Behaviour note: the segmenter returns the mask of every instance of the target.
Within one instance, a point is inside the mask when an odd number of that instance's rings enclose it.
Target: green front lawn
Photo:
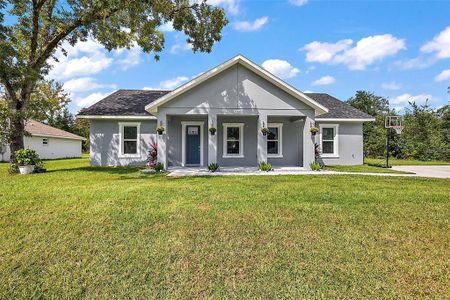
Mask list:
[[[6,172],[7,164],[0,164],[0,299],[47,298],[169,298],[174,299],[197,298],[292,298],[297,299],[352,298],[441,298],[448,293],[448,279],[450,275],[450,200],[450,180],[442,179],[340,175],[302,176],[243,176],[171,178],[138,174],[135,168],[89,168],[86,159],[47,161],[48,173],[25,176],[9,176]]]
[[[435,160],[427,161],[413,160],[401,159],[389,158],[389,165],[395,166],[398,165],[450,165],[450,161],[443,161]],[[364,161],[367,164],[386,164],[386,159],[365,158]]]
[[[394,170],[390,168],[384,168],[372,166],[365,164],[364,165],[346,166],[337,165],[331,166],[326,166],[325,169],[328,170],[336,171],[341,172],[351,172],[362,173],[360,172],[369,173],[384,173],[405,174],[414,174],[412,173]]]

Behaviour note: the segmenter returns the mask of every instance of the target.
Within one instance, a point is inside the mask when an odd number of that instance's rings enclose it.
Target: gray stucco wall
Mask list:
[[[217,161],[220,166],[257,166],[257,116],[240,117],[218,116],[217,137],[217,145],[218,149],[217,154]],[[223,124],[225,123],[244,123],[243,133],[244,135],[243,146],[244,158],[223,158],[223,139],[224,131]]]
[[[158,108],[158,114],[176,115],[185,114],[190,114],[194,115],[212,113],[220,115],[253,115],[264,114],[277,115],[304,116],[306,112],[313,112],[313,109],[256,74],[242,66],[237,65],[211,78],[207,81],[195,87],[169,102],[164,104]]]
[[[268,120],[269,123],[283,123],[282,132],[282,150],[283,158],[268,158],[268,162],[275,166],[303,166],[303,128],[305,124],[304,120],[298,120],[287,117],[269,117]]]
[[[182,165],[182,121],[199,121],[204,122],[203,129],[204,134],[203,139],[203,157],[204,165],[207,166],[208,156],[208,126],[207,116],[170,116],[168,119],[168,135],[167,140],[168,162],[169,167]]]
[[[156,141],[156,136],[155,132],[156,128],[156,120],[142,120],[138,121],[116,120],[91,120],[90,125],[90,160],[91,166],[115,166],[138,165],[145,165],[148,153],[152,143]],[[140,128],[140,142],[139,157],[133,158],[120,158],[120,133],[119,124],[120,122],[141,123]]]
[[[338,134],[339,136],[338,149],[339,157],[335,158],[322,158],[323,163],[326,165],[359,165],[363,164],[363,140],[362,123],[358,122],[343,122],[339,123],[333,122],[316,122],[316,126],[319,126],[321,124],[339,124]],[[319,143],[320,139],[320,135],[316,135],[316,142]]]

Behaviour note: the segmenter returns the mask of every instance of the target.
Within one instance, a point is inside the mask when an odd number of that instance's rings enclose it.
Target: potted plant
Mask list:
[[[215,135],[215,134],[217,130],[215,127],[211,127],[210,126],[209,131],[211,135]]]
[[[156,130],[159,135],[162,135],[163,134],[165,130],[164,126],[160,125]]]
[[[39,157],[35,151],[31,149],[27,148],[25,149],[20,149],[15,152],[15,155],[17,162],[20,174],[24,175],[31,174],[34,170],[36,165],[40,163],[40,161]]]
[[[315,127],[311,127],[310,130],[311,134],[314,136],[319,132],[319,128]]]
[[[269,129],[267,127],[263,127],[262,129],[261,127],[261,133],[265,136],[269,133]]]

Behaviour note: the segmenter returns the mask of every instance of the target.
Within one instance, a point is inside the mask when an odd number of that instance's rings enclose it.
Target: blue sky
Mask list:
[[[288,0],[266,1],[210,0],[224,8],[231,23],[224,29],[222,41],[215,45],[211,54],[193,53],[187,45],[183,34],[173,31],[168,23],[163,29],[166,35],[166,47],[157,63],[151,55],[141,53],[138,48],[108,52],[93,40],[80,44],[69,50],[69,56],[56,63],[50,76],[64,83],[73,98],[70,108],[74,112],[97,101],[117,89],[141,89],[145,88],[172,89],[199,74],[229,59],[239,53],[272,72],[302,91],[326,92],[342,100],[348,99],[358,90],[368,90],[390,99],[391,107],[402,109],[410,99],[422,104],[428,97],[430,105],[437,107],[448,104],[450,99],[447,89],[450,83],[450,1],[340,1]]]

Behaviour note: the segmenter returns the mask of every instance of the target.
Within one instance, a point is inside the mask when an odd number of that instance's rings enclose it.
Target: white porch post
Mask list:
[[[164,126],[165,132],[161,135],[157,133],[157,161],[163,164],[165,170],[166,168],[167,170],[167,153],[166,148],[168,131],[167,116],[166,114],[158,114],[157,121],[157,127],[162,126]]]
[[[267,115],[265,114],[260,114],[258,119],[257,122],[257,130],[256,135],[257,133],[257,160],[258,164],[263,161],[267,161],[267,143],[266,138],[267,137],[262,134],[261,129],[268,126],[267,123]]]
[[[303,166],[304,168],[309,170],[310,168],[310,163],[314,162],[315,160],[315,142],[314,138],[310,132],[310,127],[314,126],[314,119],[306,115],[305,120],[303,132]]]
[[[208,117],[208,124],[206,124],[206,133],[208,136],[208,164],[215,163],[217,163],[217,137],[218,131],[217,133],[218,128],[217,119],[217,115],[215,114],[209,114]],[[209,127],[213,127],[217,129],[215,134],[213,136],[209,131]]]

